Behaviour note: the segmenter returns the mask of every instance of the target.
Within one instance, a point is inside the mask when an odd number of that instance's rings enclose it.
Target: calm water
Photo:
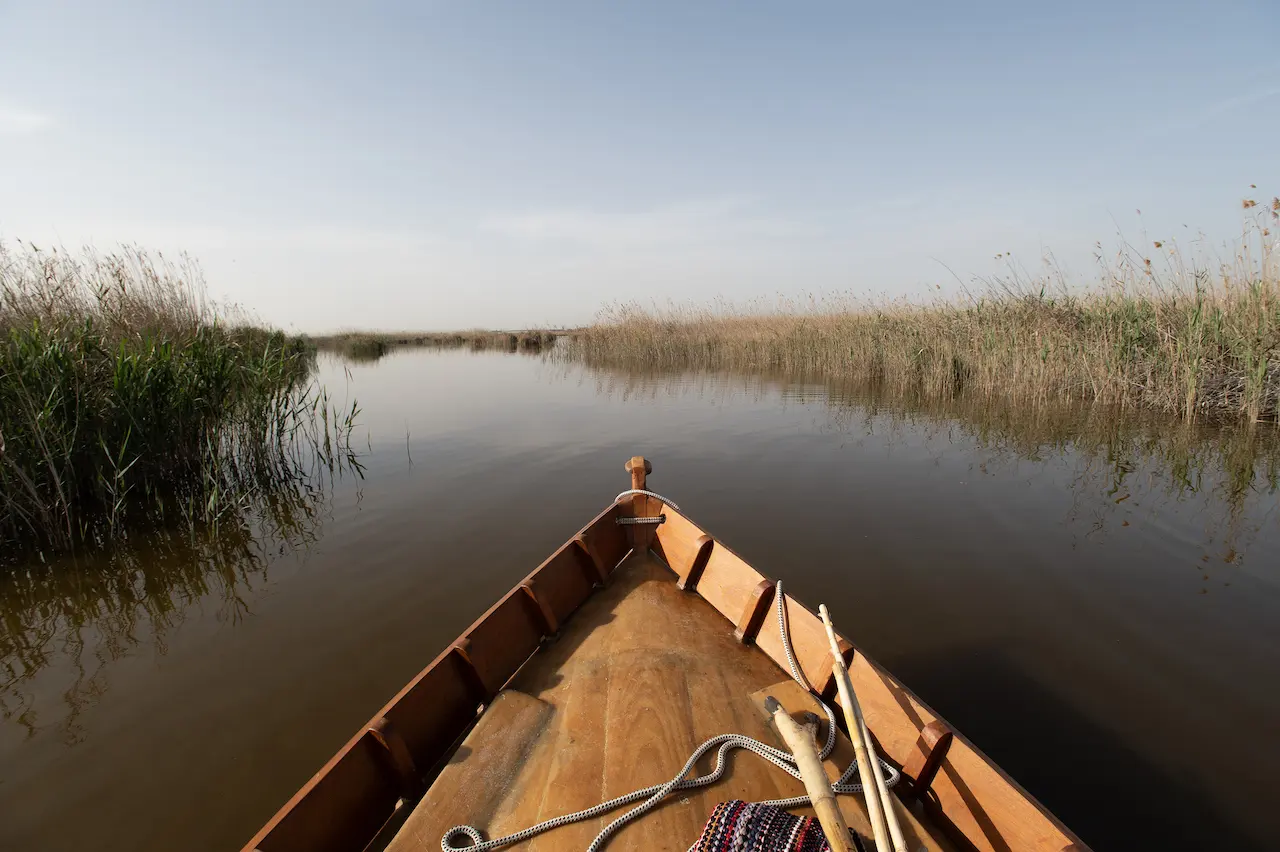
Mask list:
[[[1270,460],[1280,457],[1269,434],[1165,431],[1099,411],[1036,412],[971,403],[894,400],[794,383],[714,377],[645,378],[594,373],[525,356],[405,351],[368,365],[321,364],[331,392],[357,396],[363,409],[365,477],[343,476],[290,507],[288,525],[202,541],[151,541],[97,562],[39,567],[0,580],[0,850],[221,850],[237,848],[401,685],[502,593],[628,484],[621,464],[634,453],[653,459],[652,484],[748,559],[812,604],[826,600],[852,635],[1098,849],[1275,848],[1280,822],[1273,765],[1280,752],[1280,528]]]

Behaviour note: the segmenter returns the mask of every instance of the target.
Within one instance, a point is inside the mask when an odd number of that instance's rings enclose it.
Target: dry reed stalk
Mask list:
[[[946,396],[965,391],[1032,402],[1083,401],[1147,407],[1191,419],[1200,412],[1229,413],[1252,421],[1274,418],[1280,405],[1280,253],[1270,227],[1280,218],[1280,198],[1256,214],[1230,259],[1188,258],[1173,242],[1154,241],[1159,263],[1126,246],[1114,259],[1100,259],[1103,282],[1090,290],[1072,287],[1057,273],[1038,281],[1016,273],[956,300],[919,304],[902,301],[871,304],[848,295],[742,308],[728,303],[647,308],[633,303],[605,308],[594,325],[574,335],[565,354],[593,366],[674,370],[728,370],[871,382]]]

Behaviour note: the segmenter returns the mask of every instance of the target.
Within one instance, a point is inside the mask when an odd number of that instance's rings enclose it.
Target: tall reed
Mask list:
[[[1080,288],[1052,268],[1036,277],[1011,267],[1008,277],[983,281],[960,299],[919,304],[901,300],[877,303],[846,295],[775,304],[648,307],[633,303],[606,307],[592,326],[574,336],[563,354],[595,366],[670,369],[726,369],[869,381],[951,395],[963,389],[1026,400],[1097,401],[1112,404],[1145,406],[1191,418],[1199,412],[1229,413],[1253,420],[1276,417],[1280,396],[1280,253],[1272,230],[1280,216],[1280,198],[1263,207],[1246,200],[1245,229],[1231,256],[1223,260],[1201,251],[1193,257],[1171,241],[1152,241],[1145,250],[1127,244],[1111,258],[1098,257],[1103,279],[1095,286]]]
[[[233,311],[219,311],[207,298],[199,268],[187,258],[174,262],[133,247],[106,256],[87,250],[80,256],[20,243],[0,246],[0,541],[13,549],[25,545],[58,550],[121,536],[137,525],[219,523],[280,486],[305,475],[317,462],[332,463],[351,451],[346,441],[356,407],[339,414],[311,379],[315,350],[304,341],[247,323]]]

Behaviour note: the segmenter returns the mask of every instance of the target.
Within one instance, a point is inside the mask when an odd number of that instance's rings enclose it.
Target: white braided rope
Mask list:
[[[641,495],[655,498],[674,509],[679,510],[679,506],[663,496],[655,492],[641,489],[629,489],[618,494],[615,498],[615,503],[628,496],[632,496]]]
[[[676,776],[666,783],[647,787],[577,812],[556,817],[504,837],[485,840],[477,829],[469,825],[455,826],[441,838],[442,852],[459,852],[463,850],[487,851],[516,843],[561,826],[596,817],[622,806],[643,800],[640,805],[628,811],[607,825],[587,848],[587,852],[597,852],[617,830],[651,810],[674,791],[697,788],[713,784],[721,778],[727,766],[727,756],[733,749],[742,748],[763,758],[798,780],[803,780],[792,756],[786,752],[740,734],[722,734],[705,741],[696,749]],[[782,583],[778,581],[776,588],[779,627],[785,653],[794,679],[812,693],[812,689],[795,659],[787,624]],[[858,768],[855,759],[832,787],[835,793],[845,794],[862,792],[862,784],[848,780],[855,775]],[[831,707],[818,699],[827,717],[827,738],[819,756],[825,760],[836,744],[836,723]],[[717,749],[715,766],[707,775],[686,778],[699,759],[713,749]],[[784,809],[810,804],[809,796],[805,795],[764,802]],[[900,773],[881,759],[880,764],[888,773],[886,787],[894,786],[900,780]],[[463,837],[472,840],[468,846],[455,846],[452,841]]]
[[[793,679],[811,693],[815,691],[795,658],[790,636],[788,614],[786,609],[782,581],[778,580],[775,586],[776,612],[778,626],[783,642],[784,651]],[[832,711],[826,707],[825,702],[821,702],[826,709],[829,719],[833,719]]]

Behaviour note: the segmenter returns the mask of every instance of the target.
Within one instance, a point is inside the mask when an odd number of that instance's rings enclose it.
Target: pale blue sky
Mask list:
[[[995,271],[994,254],[1011,249],[1030,266],[1050,247],[1085,279],[1094,242],[1114,245],[1114,233],[1178,236],[1184,223],[1220,241],[1239,230],[1239,201],[1256,182],[1259,197],[1280,192],[1280,11],[1275,0],[1195,2],[958,3],[424,2],[394,5],[0,2],[0,236],[106,249],[123,240],[198,256],[215,295],[238,301],[271,322],[297,329],[506,327],[581,323],[612,299],[746,299],[783,293],[842,291],[915,295],[954,284],[943,263],[964,277]]]

